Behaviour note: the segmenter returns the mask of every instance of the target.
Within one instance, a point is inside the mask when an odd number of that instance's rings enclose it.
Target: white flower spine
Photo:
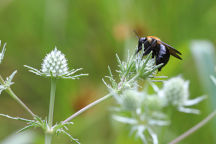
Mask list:
[[[155,59],[153,58],[151,59],[150,59],[146,65],[145,69],[146,71],[150,71],[154,68],[155,64]]]
[[[64,75],[68,73],[68,66],[67,61],[64,54],[56,48],[48,54],[47,55],[44,59],[42,64],[42,68],[41,71],[47,75],[49,76],[53,76],[56,77]]]
[[[4,54],[6,50],[5,46],[6,48],[6,42],[3,46],[2,52],[0,52],[0,65],[4,57]],[[0,41],[0,47],[1,45],[1,39]]]

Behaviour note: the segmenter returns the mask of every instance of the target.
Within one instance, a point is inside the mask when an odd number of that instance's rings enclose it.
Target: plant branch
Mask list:
[[[87,110],[99,103],[111,97],[112,96],[110,92],[109,94],[108,94],[101,98],[91,103],[78,111],[72,115],[62,122],[63,124],[70,121],[74,118],[76,117]]]
[[[62,122],[62,124],[63,124],[70,121],[74,118],[76,117],[87,110],[101,102],[111,97],[113,95],[110,93],[101,98],[91,103],[78,111],[72,115]],[[118,85],[118,91],[122,89],[121,88],[123,87],[123,84],[125,80],[127,74],[124,74],[121,79],[121,80]]]
[[[191,134],[198,130],[199,129],[207,123],[216,116],[216,110],[211,113],[203,120],[193,127],[178,137],[169,143],[170,144],[176,144],[187,137]]]
[[[34,118],[36,115],[24,104],[12,90],[10,87],[5,90],[18,104],[19,104]],[[1,75],[0,76],[0,84],[1,82],[4,86],[5,83]]]

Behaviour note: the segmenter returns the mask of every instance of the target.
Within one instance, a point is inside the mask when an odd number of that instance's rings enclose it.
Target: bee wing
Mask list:
[[[182,60],[182,58],[179,55],[182,55],[180,52],[171,46],[161,41],[159,41],[163,44],[168,48],[169,52],[172,55],[175,57],[179,59]],[[180,54],[178,55],[178,54]]]
[[[183,59],[174,51],[172,50],[174,49],[169,49],[170,54],[175,57],[181,60]]]

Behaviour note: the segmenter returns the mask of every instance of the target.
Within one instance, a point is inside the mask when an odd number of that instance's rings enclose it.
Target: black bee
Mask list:
[[[144,52],[143,56],[147,55],[148,54],[152,51],[152,58],[156,57],[156,65],[163,63],[163,64],[159,69],[158,67],[158,71],[161,71],[162,67],[164,67],[167,63],[169,61],[170,55],[171,55],[181,60],[183,59],[178,55],[181,55],[181,53],[174,48],[167,44],[163,42],[158,38],[154,36],[148,36],[146,37],[139,37],[138,44],[138,48],[136,52],[136,55],[141,49],[142,51],[142,45],[144,45]]]

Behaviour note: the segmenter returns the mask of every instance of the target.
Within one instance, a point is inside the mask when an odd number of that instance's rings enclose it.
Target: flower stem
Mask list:
[[[179,143],[179,142],[187,137],[191,134],[196,131],[207,123],[216,116],[216,110],[211,113],[203,120],[193,127],[178,137],[169,143],[170,144],[175,144]]]
[[[91,103],[78,111],[72,115],[62,122],[63,124],[70,121],[74,118],[76,117],[87,110],[99,103],[111,97],[113,95],[110,93],[101,98]],[[121,80],[118,85],[118,91],[120,91],[122,89],[123,85],[124,82],[127,74],[124,74],[121,79]]]
[[[52,139],[52,135],[50,134],[45,134],[45,144],[51,144]]]
[[[51,80],[51,84],[50,99],[49,111],[48,120],[48,129],[46,133],[45,134],[45,144],[51,144],[52,138],[52,131],[51,127],[52,129],[53,119],[54,108],[55,98],[56,84],[56,80],[57,79],[53,78]]]
[[[70,121],[74,118],[76,117],[87,110],[99,103],[111,97],[112,96],[110,92],[109,94],[108,94],[101,98],[91,103],[78,111],[72,115],[62,122],[63,124]]]
[[[51,80],[51,85],[50,98],[49,113],[48,119],[48,123],[49,127],[52,127],[53,120],[54,106],[55,98],[56,84],[56,80],[57,79],[53,78]]]
[[[16,95],[12,90],[10,87],[5,90],[18,104],[19,104],[34,118],[36,115],[22,102]],[[1,82],[4,86],[5,83],[1,75],[0,76],[0,84]]]

